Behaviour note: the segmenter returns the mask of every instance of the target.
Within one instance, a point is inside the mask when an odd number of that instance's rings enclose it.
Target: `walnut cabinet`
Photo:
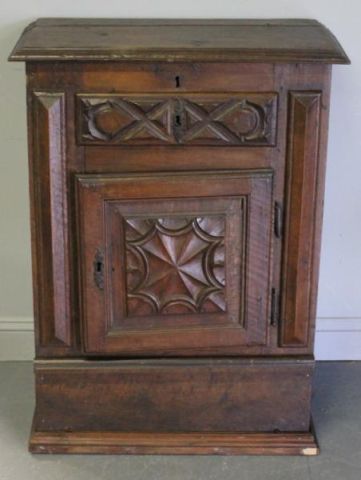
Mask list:
[[[36,407],[29,449],[36,453],[202,453],[317,454],[318,448],[312,428],[310,407],[314,361],[313,350],[331,72],[332,63],[348,63],[348,58],[330,31],[313,20],[142,20],[39,19],[25,30],[9,59],[26,62],[35,327],[36,335]]]

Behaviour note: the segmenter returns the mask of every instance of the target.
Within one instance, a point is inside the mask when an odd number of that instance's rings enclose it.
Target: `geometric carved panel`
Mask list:
[[[160,101],[154,100],[139,102],[126,100],[128,99],[116,98],[118,99],[83,99],[82,102],[82,119],[84,128],[82,138],[84,140],[98,140],[110,143],[127,143],[130,141],[140,142],[155,139],[162,143],[167,142],[172,142],[171,129],[171,117],[172,101]]]
[[[128,316],[226,312],[225,291],[225,254],[224,249],[225,215],[210,215],[201,217],[169,216],[156,219],[140,217],[134,217],[125,219],[126,253],[127,301]]]
[[[223,102],[205,101],[200,100],[197,103],[188,99],[184,99],[180,100],[180,109],[182,117],[181,122],[183,126],[178,137],[179,142],[183,144],[227,144],[231,145],[248,144],[272,144],[274,131],[274,97],[265,101],[251,101],[246,98],[230,98]]]
[[[230,98],[214,94],[206,96],[171,96],[155,97],[151,95],[136,98],[130,97],[95,95],[91,96],[83,95],[79,96],[79,141],[83,144],[137,144],[228,145],[273,145],[275,140],[277,96],[272,92],[262,94],[234,94]]]
[[[237,349],[266,345],[270,306],[270,258],[272,215],[272,171],[264,169],[259,171],[231,172],[217,171],[207,172],[139,174],[78,175],[78,210],[81,219],[80,231],[82,275],[83,337],[85,352],[105,355],[146,354],[159,356],[168,355],[208,355],[244,351]],[[105,277],[101,285],[96,279],[100,273]],[[97,261],[99,250],[104,259]]]

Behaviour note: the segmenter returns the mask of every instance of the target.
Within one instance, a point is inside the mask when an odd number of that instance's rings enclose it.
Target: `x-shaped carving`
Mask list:
[[[182,133],[179,139],[182,142],[187,142],[197,137],[206,129],[211,130],[216,136],[225,141],[231,143],[239,143],[245,140],[244,136],[239,136],[233,132],[222,123],[220,121],[230,114],[236,109],[241,107],[250,110],[254,113],[258,123],[252,131],[258,133],[261,126],[259,112],[245,100],[238,100],[234,99],[219,105],[210,112],[201,107],[201,106],[183,99],[184,110],[192,116],[197,122],[190,128],[182,132]]]
[[[170,130],[172,109],[170,101],[159,103],[146,112],[136,104],[122,99],[106,101],[106,105],[102,104],[101,109],[109,108],[118,111],[122,114],[126,113],[133,121],[128,125],[122,128],[112,136],[111,140],[115,142],[131,140],[133,138],[143,130],[147,131],[150,135],[167,142],[172,142],[174,138],[170,135],[170,131],[163,130],[155,121],[160,118],[166,113],[168,116],[166,126]],[[94,120],[99,112],[97,106],[89,108],[88,115],[90,124],[89,127],[95,127]]]

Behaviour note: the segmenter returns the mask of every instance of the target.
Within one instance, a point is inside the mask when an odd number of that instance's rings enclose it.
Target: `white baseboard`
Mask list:
[[[347,318],[321,318],[317,318],[317,323],[315,347],[315,358],[318,360],[361,360],[361,317]]]
[[[0,361],[8,361],[31,360],[34,358],[34,342],[33,319],[32,317],[0,317]]]
[[[317,326],[315,350],[315,356],[317,360],[361,360],[361,317],[355,318],[317,318]],[[23,360],[32,360],[34,356],[34,342],[33,321],[31,317],[0,317],[0,361]]]

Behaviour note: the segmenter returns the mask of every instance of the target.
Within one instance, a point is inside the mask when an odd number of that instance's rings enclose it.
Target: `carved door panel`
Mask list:
[[[84,349],[87,353],[119,355],[152,353],[152,355],[226,353],[229,346],[245,349],[249,346],[266,345],[270,297],[270,272],[272,189],[272,173],[266,170],[247,173],[159,174],[155,175],[109,176],[84,175],[78,177],[78,208],[80,228]]]

